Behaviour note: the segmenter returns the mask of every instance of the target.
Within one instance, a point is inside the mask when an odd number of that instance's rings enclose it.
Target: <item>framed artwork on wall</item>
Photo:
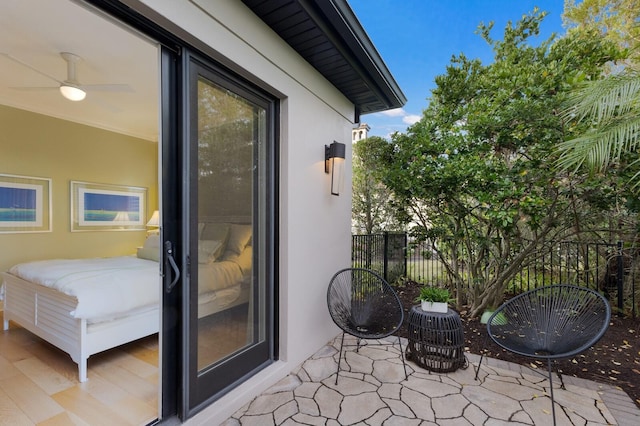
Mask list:
[[[47,178],[25,176],[6,174],[0,174],[0,233],[21,233],[52,232],[52,208],[51,179]]]
[[[146,211],[147,189],[142,187],[136,187],[73,181],[71,181],[70,193],[71,205],[71,231],[119,231],[146,230]]]

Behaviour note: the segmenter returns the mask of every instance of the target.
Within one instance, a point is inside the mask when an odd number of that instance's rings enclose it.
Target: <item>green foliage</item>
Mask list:
[[[579,0],[565,0],[563,18],[564,24],[572,31],[595,32],[598,38],[605,39],[625,51],[631,61],[638,63],[640,56],[640,18],[640,5],[637,0]]]
[[[420,288],[419,296],[414,300],[417,302],[425,301],[428,302],[438,302],[447,303],[451,300],[450,293],[448,289],[434,286],[424,286]]]
[[[391,190],[407,221],[412,224],[412,238],[418,242],[431,242],[437,257],[445,266],[450,282],[454,283],[459,303],[464,296],[471,305],[472,315],[500,300],[509,281],[546,240],[568,235],[586,220],[600,221],[589,210],[589,202],[606,204],[611,186],[584,176],[567,177],[550,167],[556,160],[555,146],[572,133],[558,112],[566,95],[576,83],[578,74],[595,78],[612,55],[612,46],[596,38],[584,37],[584,33],[577,33],[555,41],[553,37],[534,46],[529,39],[537,35],[545,14],[535,11],[514,25],[507,24],[502,40],[491,39],[492,24],[479,26],[478,32],[494,49],[494,62],[486,65],[463,54],[453,57],[444,74],[437,77],[430,103],[421,120],[402,134],[394,133],[390,144],[376,147],[375,156],[381,181]],[[463,283],[473,282],[472,291],[463,295]]]
[[[565,0],[565,10],[563,18],[571,33],[585,34],[593,39],[597,39],[612,46],[611,61],[604,70],[606,77],[602,79],[594,79],[585,74],[577,74],[579,85],[569,96],[564,106],[564,117],[574,129],[574,134],[558,146],[559,157],[558,168],[571,172],[586,170],[592,174],[617,176],[621,187],[629,187],[636,192],[640,181],[640,158],[637,153],[640,135],[640,5],[637,0],[583,0],[577,4],[575,0]],[[627,193],[626,197],[632,201],[637,198],[637,194]]]
[[[590,126],[579,136],[559,144],[558,148],[561,154],[558,163],[561,169],[575,171],[584,166],[591,172],[604,172],[608,170],[612,172],[627,165],[633,169],[638,170],[638,158],[637,153],[640,142],[640,74],[632,69],[621,74],[608,76],[604,79],[590,82],[574,92],[566,104],[565,115],[571,119]],[[640,184],[640,172],[635,172],[627,181],[635,188]],[[629,153],[631,162],[627,160]]]
[[[376,164],[379,157],[389,144],[385,139],[373,136],[359,141],[353,145],[353,171],[352,220],[354,231],[358,233],[371,234],[384,231],[400,229],[393,205],[392,192],[381,182],[377,172]]]

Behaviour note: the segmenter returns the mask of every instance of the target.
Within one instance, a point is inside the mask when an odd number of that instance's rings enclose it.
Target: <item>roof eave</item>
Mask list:
[[[356,115],[383,111],[401,107],[406,103],[406,97],[350,7],[345,0],[242,0],[245,4],[308,62],[349,99],[355,104]],[[306,30],[303,34],[290,30],[303,21]],[[309,40],[304,34],[315,31],[320,37]],[[324,54],[320,60],[313,47],[323,48]]]

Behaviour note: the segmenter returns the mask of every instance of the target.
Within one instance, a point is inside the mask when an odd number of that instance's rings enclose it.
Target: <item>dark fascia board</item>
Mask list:
[[[345,0],[242,0],[246,5],[355,104],[356,110],[363,113],[377,112],[402,107],[406,102],[406,98],[393,76],[352,10]],[[319,61],[317,56],[302,48],[305,43],[300,42],[305,38],[294,31],[290,31],[286,24],[288,18],[301,14],[309,20],[306,25],[312,25],[313,30],[320,33],[324,40],[324,46],[330,45],[336,60]],[[345,64],[352,78],[345,78]],[[326,58],[332,52],[324,52]],[[334,72],[339,68],[341,73]]]
[[[388,109],[403,107],[407,100],[404,94],[377,50],[352,10],[345,0],[314,0],[328,17],[338,34],[344,41],[349,50],[343,54],[353,54],[357,61],[364,69],[365,75],[375,82],[381,96],[387,98]]]

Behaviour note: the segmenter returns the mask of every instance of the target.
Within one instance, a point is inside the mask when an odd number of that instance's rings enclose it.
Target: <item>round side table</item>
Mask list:
[[[408,343],[406,351],[407,359],[428,370],[441,373],[454,371],[466,365],[466,359],[464,355],[464,335],[461,320],[457,312],[451,309],[445,313],[429,312],[422,310],[419,304],[411,308],[408,319]]]

